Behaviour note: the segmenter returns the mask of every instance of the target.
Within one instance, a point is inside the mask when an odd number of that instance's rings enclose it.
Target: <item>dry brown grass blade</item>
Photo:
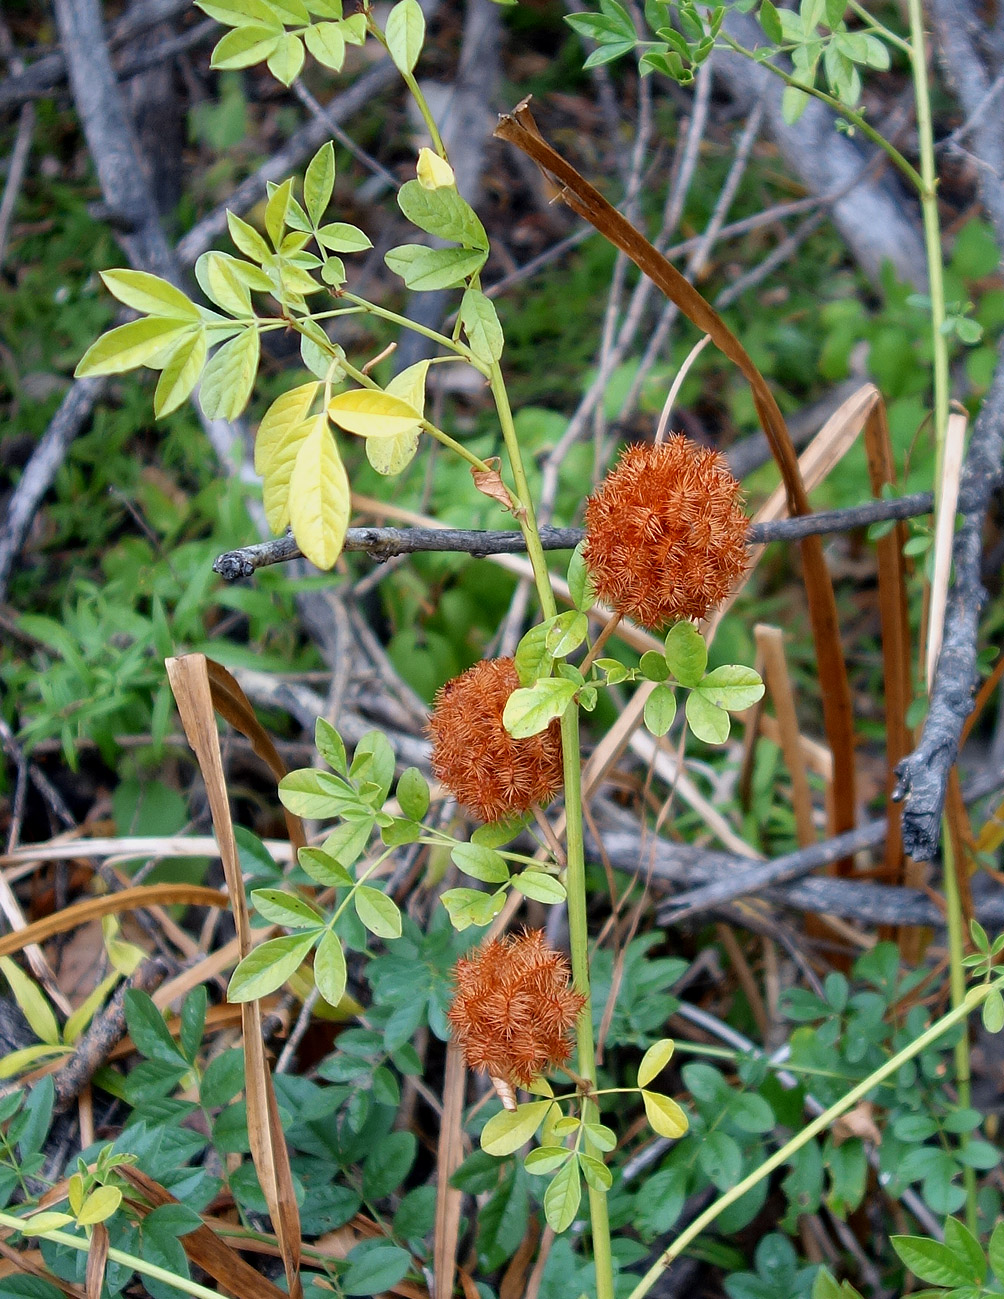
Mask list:
[[[876,546],[883,669],[886,758],[885,796],[888,831],[885,847],[885,877],[890,884],[920,887],[923,883],[923,868],[904,856],[901,828],[903,805],[889,798],[896,783],[895,766],[913,747],[913,735],[905,720],[914,694],[905,562],[903,548],[908,536],[905,522],[900,520],[878,540]],[[885,404],[878,393],[864,425],[864,438],[872,492],[877,499],[886,485],[895,486],[896,474]],[[912,964],[920,960],[925,939],[922,931],[915,926],[883,929],[879,937],[896,939],[903,961]]]
[[[21,950],[30,942],[41,943],[56,935],[103,916],[156,905],[180,905],[211,906],[228,909],[230,900],[225,893],[205,887],[185,884],[156,884],[137,886],[117,893],[89,899],[34,922],[22,930],[0,937],[0,956],[10,955]]]
[[[85,1283],[87,1299],[100,1299],[103,1287],[110,1243],[108,1230],[103,1223],[96,1223],[92,1229],[87,1256]]]
[[[299,1276],[301,1245],[299,1218],[287,1148],[279,1117],[263,1040],[260,1004],[242,1003],[248,1131],[253,1162],[268,1205],[281,1252],[291,1299],[300,1299],[302,1289]],[[166,660],[168,675],[187,737],[199,761],[209,801],[214,828],[230,894],[241,957],[253,947],[248,912],[224,776],[207,659],[201,653]]]
[[[30,942],[26,945],[26,956],[31,970],[42,985],[55,1005],[67,1015],[71,1013],[72,1008],[59,987],[57,979],[44,954],[35,942]],[[0,909],[14,932],[25,932],[30,927],[6,877],[0,874]]]
[[[0,1240],[0,1294],[3,1293],[3,1278],[10,1276],[34,1276],[50,1285],[56,1287],[71,1299],[88,1299],[83,1289],[69,1282],[54,1276],[44,1264],[39,1250],[26,1251],[13,1249],[4,1240]]]
[[[437,1155],[437,1192],[434,1240],[434,1299],[449,1299],[453,1292],[462,1205],[462,1192],[450,1185],[450,1179],[463,1160],[463,1130],[462,1117],[466,1070],[461,1052],[454,1042],[449,1042],[447,1052],[443,1096],[443,1108]]]
[[[934,566],[930,597],[926,657],[926,679],[929,694],[933,685],[934,675],[941,649],[946,605],[953,558],[953,546],[959,489],[964,459],[967,420],[964,415],[952,413],[948,419],[942,464],[942,479],[936,507],[934,553]]]
[[[235,1299],[288,1299],[281,1290],[248,1263],[229,1245],[204,1224],[180,1238],[188,1258],[216,1281],[232,1293]],[[157,1182],[135,1167],[124,1166],[121,1170],[123,1176],[139,1190],[151,1208],[180,1203],[173,1195]]]
[[[278,783],[287,773],[287,769],[271,738],[259,722],[249,701],[235,678],[219,663],[207,658],[206,663],[214,706],[217,712],[248,739],[254,752],[266,763]],[[301,819],[282,807],[290,841],[296,849],[306,846],[306,837]]]
[[[786,424],[770,388],[735,335],[700,294],[615,208],[543,139],[524,101],[512,113],[501,117],[495,135],[516,145],[563,185],[562,199],[632,260],[740,370],[749,383],[757,413],[782,476],[791,514],[798,515],[812,513]],[[833,832],[851,829],[855,822],[855,778],[852,701],[841,644],[835,597],[820,538],[811,536],[800,543],[806,593],[817,659],[826,733],[834,761]],[[850,872],[853,864],[848,860],[837,867]]]
[[[754,629],[756,644],[763,661],[767,691],[773,704],[780,733],[780,745],[791,778],[792,801],[799,847],[805,847],[816,840],[811,794],[802,757],[801,740],[790,677],[787,665],[781,629],[758,623]]]

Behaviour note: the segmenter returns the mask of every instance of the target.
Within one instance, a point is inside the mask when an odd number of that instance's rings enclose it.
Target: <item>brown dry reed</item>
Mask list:
[[[569,1033],[587,999],[569,987],[570,970],[565,956],[547,946],[543,931],[530,930],[491,940],[471,955],[458,961],[454,971],[457,989],[448,1017],[455,1039],[461,1048],[468,1066],[515,1085],[527,1086],[537,1076],[567,1061],[573,1049]]]
[[[598,597],[617,612],[653,629],[680,619],[700,619],[725,598],[746,567],[748,519],[742,509],[740,488],[722,455],[676,435],[659,445],[631,444],[585,507],[586,541],[583,554]]]
[[[464,807],[486,823],[526,812],[533,804],[548,802],[562,786],[562,760],[559,722],[555,721],[542,734],[516,740],[505,730],[501,715],[510,696],[520,683],[513,658],[483,660],[439,689],[428,726],[433,744],[431,762],[435,774]]]

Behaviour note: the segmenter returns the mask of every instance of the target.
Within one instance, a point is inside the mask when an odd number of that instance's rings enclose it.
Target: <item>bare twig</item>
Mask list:
[[[948,596],[943,642],[930,699],[929,709],[918,747],[895,767],[898,781],[892,797],[907,800],[902,822],[904,850],[918,861],[930,860],[936,853],[949,773],[957,758],[962,727],[972,707],[973,690],[977,677],[976,659],[979,614],[987,595],[981,583],[982,531],[991,496],[1001,478],[1004,447],[1004,343],[993,380],[975,425],[965,466],[960,508],[964,519],[953,546],[955,581]]]
[[[701,238],[688,257],[684,275],[692,284],[697,280],[707,263],[712,248],[719,235],[746,168],[763,119],[763,105],[760,99],[753,107],[737,143],[734,157],[710,218]],[[636,404],[643,383],[663,349],[680,311],[677,303],[670,301],[664,304],[657,324],[646,345],[644,353],[620,412],[621,421],[628,419]]]
[[[107,378],[101,377],[77,380],[67,392],[27,465],[9,502],[6,516],[0,523],[0,599],[5,595],[9,574],[40,503],[64,460],[68,446],[83,426],[107,384]]]
[[[62,50],[57,50],[40,58],[23,70],[17,70],[0,84],[0,111],[28,100],[48,96],[66,77],[66,60]],[[190,7],[190,0],[149,0],[143,5],[130,9],[115,26],[109,40],[109,47],[115,49],[154,27],[177,16]]]
[[[168,966],[159,959],[146,960],[115,992],[105,1007],[96,1014],[90,1025],[80,1038],[71,1057],[53,1076],[56,1112],[61,1112],[68,1107],[126,1034],[125,997],[129,988],[151,993],[167,978]]]
[[[0,269],[3,265],[10,224],[23,181],[35,126],[36,116],[34,106],[26,103],[21,110],[0,206]],[[5,48],[4,53],[14,68],[20,72],[22,62],[14,55],[6,26],[0,23],[0,41]]]
[[[995,52],[986,51],[984,19],[967,0],[935,0],[931,7],[945,67],[968,119],[946,142],[946,146],[965,153],[978,163],[977,179],[982,202],[994,225],[999,249],[1004,247],[1004,118],[997,103],[991,113],[987,111],[1001,88],[1000,74],[991,82],[990,75],[1000,56]],[[958,140],[967,133],[970,138],[969,150],[962,150]]]
[[[943,927],[943,914],[929,894],[917,889],[832,877],[804,878],[845,855],[876,848],[883,843],[888,829],[886,817],[866,823],[854,830],[765,862],[660,839],[643,841],[637,830],[602,830],[603,852],[616,868],[649,874],[653,881],[682,882],[691,887],[662,904],[657,915],[661,923],[670,924],[723,907],[736,899],[756,895],[775,903],[811,912],[844,916],[865,924],[901,924]],[[1004,921],[1004,897],[990,890],[975,903],[978,914],[986,923],[998,926]],[[997,769],[970,783],[965,793],[967,803],[983,797],[1004,782],[1004,773]],[[589,850],[597,854],[600,845],[592,843]]]
[[[347,529],[344,547],[345,551],[365,552],[380,563],[402,554],[422,552],[458,552],[478,556],[523,553],[526,547],[520,532],[456,529],[368,527]],[[918,493],[898,498],[882,499],[860,506],[751,525],[748,542],[755,545],[854,530],[875,523],[918,516],[930,512],[933,502],[932,493]],[[257,569],[303,557],[291,534],[224,553],[214,561],[213,570],[228,581],[251,576]],[[543,527],[540,531],[545,550],[568,550],[576,547],[586,534],[582,528]]]

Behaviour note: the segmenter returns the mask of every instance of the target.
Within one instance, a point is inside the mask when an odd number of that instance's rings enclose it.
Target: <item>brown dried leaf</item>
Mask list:
[[[492,457],[486,462],[490,467],[489,472],[472,468],[471,473],[475,486],[478,491],[501,504],[507,511],[515,513],[513,509],[512,498],[502,479],[500,471],[501,461],[499,457]]]
[[[832,1130],[835,1143],[839,1145],[844,1141],[854,1137],[873,1143],[877,1146],[881,1144],[881,1133],[873,1119],[874,1107],[870,1102],[864,1101],[836,1120]]]
[[[100,1299],[103,1286],[110,1242],[108,1230],[103,1223],[98,1223],[93,1226],[88,1250],[85,1283],[87,1299]]]
[[[242,1018],[245,1056],[248,1131],[252,1157],[279,1243],[291,1299],[298,1299],[302,1292],[299,1276],[301,1241],[299,1218],[288,1154],[265,1054],[260,1004],[244,1002]],[[252,948],[249,915],[229,806],[216,722],[209,661],[200,653],[166,660],[167,671],[188,740],[197,756],[206,787],[214,827],[230,895],[241,957]],[[213,674],[220,680],[218,665],[214,665]]]
[[[227,910],[230,901],[226,894],[218,890],[187,884],[157,884],[138,886],[113,894],[88,899],[32,923],[22,930],[0,937],[0,956],[15,954],[31,943],[42,943],[53,936],[106,915],[157,905],[179,905],[212,906]]]
[[[206,1225],[202,1226],[180,1238],[186,1253],[190,1260],[233,1294],[234,1299],[287,1299],[282,1291],[243,1259],[237,1252]],[[152,1208],[180,1203],[173,1195],[157,1182],[135,1167],[123,1166],[120,1171],[141,1193]]]
[[[463,1160],[463,1108],[466,1073],[459,1045],[452,1041],[448,1044],[443,1094],[443,1108],[438,1147],[436,1214],[434,1236],[434,1259],[435,1299],[451,1299],[454,1286],[463,1196],[459,1190],[451,1185],[450,1179]]]

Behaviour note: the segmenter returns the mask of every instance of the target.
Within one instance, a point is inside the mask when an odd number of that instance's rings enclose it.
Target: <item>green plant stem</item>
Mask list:
[[[592,1009],[589,967],[578,706],[573,703],[561,717],[561,730],[566,826],[566,885],[573,985],[587,999],[577,1022],[577,1054],[579,1074],[595,1086],[595,1052],[592,1029]],[[491,367],[489,378],[520,509],[517,517],[524,537],[544,618],[555,616],[557,607],[542,546],[501,367],[497,361]],[[596,1299],[614,1299],[611,1239],[606,1194],[589,1187],[588,1195],[596,1285]],[[593,1121],[599,1117],[595,1101],[587,1096],[583,1103],[583,1121]],[[603,1160],[602,1152],[586,1139],[586,1153]]]
[[[369,302],[343,289],[340,297],[357,305],[359,310],[373,315],[419,334],[456,354],[489,378],[489,370],[476,360],[468,347],[462,343],[390,310]]]
[[[534,577],[535,586],[544,618],[553,617],[558,611],[536,521],[532,498],[526,476],[504,380],[499,363],[494,361],[488,376],[499,419],[502,434],[519,504],[517,519],[527,545],[527,551]],[[575,757],[578,762],[577,747]]]
[[[444,160],[448,160],[446,149],[437,125],[425,98],[413,73],[403,72],[402,77],[418,108],[430,135],[435,152]]]
[[[883,151],[922,195],[924,183],[921,175],[899,151],[857,111],[845,105],[828,93],[805,83],[772,63],[757,60],[754,53],[726,34],[720,32],[720,38],[727,47],[766,68],[790,86],[800,90],[825,104],[860,131],[873,143]]]
[[[863,5],[856,0],[850,0],[849,6],[852,12],[860,18],[867,28],[877,33],[890,44],[899,49],[909,57],[912,57],[912,49],[909,43],[867,11]]]
[[[947,816],[942,821],[942,850],[946,907],[946,923],[949,951],[949,978],[951,1002],[954,1009],[962,1006],[966,998],[964,958],[963,919],[953,843]],[[971,1069],[968,1032],[964,1032],[954,1049],[956,1084],[960,1108],[969,1110],[971,1103]],[[966,1224],[975,1235],[978,1230],[977,1184],[975,1170],[964,1164],[963,1184],[966,1195]],[[960,1151],[968,1144],[969,1134],[964,1132],[960,1137]]]
[[[435,151],[446,161],[447,154],[437,125],[424,96],[412,72],[405,71],[394,61],[401,75],[420,112],[431,137]],[[384,33],[375,22],[369,10],[369,2],[365,7],[369,29],[388,54],[390,50]]]
[[[492,467],[474,454],[444,431],[426,419],[421,419],[420,424],[422,429],[451,450],[468,463],[472,468],[482,473],[492,473]],[[345,373],[362,387],[377,391],[385,391],[368,375],[343,359],[340,363]],[[513,506],[518,506],[519,502],[509,493]]]
[[[948,341],[944,331],[945,299],[940,226],[937,207],[937,182],[922,5],[921,0],[908,0],[911,40],[911,64],[914,86],[921,179],[920,197],[928,273],[932,340],[934,419],[936,460],[933,488],[937,517],[943,490],[942,477],[949,412],[949,374]],[[943,866],[951,1000],[954,1008],[960,1008],[965,996],[965,972],[962,963],[966,951],[954,848],[947,817],[942,818]],[[968,1032],[963,1034],[955,1049],[956,1076],[960,1105],[970,1107],[970,1052]],[[976,1232],[978,1219],[976,1171],[965,1166],[963,1180],[966,1196],[966,1220],[971,1231]]]
[[[578,706],[572,705],[561,717],[561,731],[564,762],[567,873],[566,878],[567,904],[573,986],[587,998],[577,1023],[577,1058],[579,1075],[596,1085],[595,1048],[593,1038],[586,898]],[[610,1231],[606,1193],[588,1186],[594,1264],[596,1272],[597,1299],[613,1299],[613,1279]],[[584,1123],[598,1122],[599,1112],[594,1098],[583,1099],[582,1118]],[[586,1154],[602,1160],[603,1154],[586,1135],[584,1143]]]
[[[876,1087],[898,1071],[901,1066],[921,1053],[953,1027],[964,1020],[995,990],[1004,990],[1004,975],[993,981],[970,989],[961,1004],[939,1019],[915,1039],[827,1109],[756,1169],[713,1203],[678,1236],[630,1293],[629,1299],[642,1299],[669,1265],[708,1227],[729,1207],[776,1169],[782,1166],[799,1150],[865,1097]]]
[[[219,1299],[219,1292],[182,1277],[133,1255],[112,1247],[108,1251],[109,1260],[119,1263],[141,1274],[169,1285],[186,1294],[194,1296],[198,1299]],[[0,1212],[0,1226],[30,1235],[35,1235],[57,1244],[86,1254],[90,1248],[90,1241],[59,1230],[55,1230],[33,1233],[26,1229],[31,1220]]]
[[[940,228],[937,209],[937,184],[922,7],[921,0],[908,0],[911,35],[911,62],[915,97],[920,168],[920,197],[929,282],[932,341],[936,462],[934,486],[935,506],[940,501],[942,465],[949,408],[948,342],[943,330],[945,319],[945,303]]]

